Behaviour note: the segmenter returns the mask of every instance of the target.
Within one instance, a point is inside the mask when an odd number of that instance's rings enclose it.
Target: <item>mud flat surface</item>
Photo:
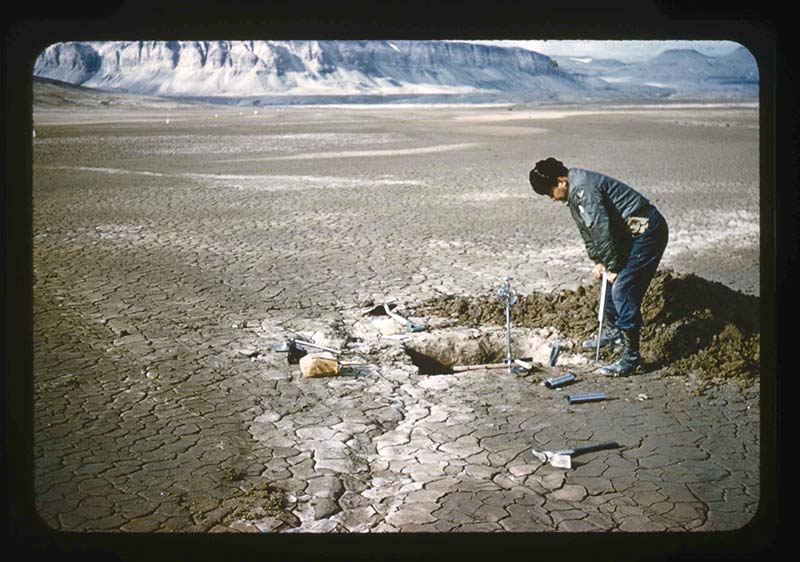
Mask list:
[[[219,108],[126,105],[115,99],[99,106],[37,105],[34,147],[34,406],[35,506],[43,521],[56,530],[83,532],[393,533],[398,532],[696,532],[740,529],[756,515],[760,501],[759,240],[758,107],[698,106],[586,108],[481,107]],[[671,242],[646,304],[645,372],[621,380],[599,376],[593,353],[578,350],[578,341],[594,333],[597,295],[579,236],[565,207],[533,195],[526,181],[531,162],[550,155],[621,178],[650,197],[670,222]],[[473,365],[501,360],[505,351],[503,307],[495,292],[506,274],[520,298],[512,308],[513,353],[535,364],[530,373],[478,368],[454,373],[422,373],[413,354],[450,352],[449,363]],[[343,351],[340,376],[308,379],[274,346],[299,335]],[[571,470],[540,463],[530,449],[556,450],[614,440],[619,447],[575,457]],[[369,314],[386,302],[426,330],[412,333],[390,316]],[[552,389],[541,383],[569,371],[577,376],[573,385]],[[569,404],[567,395],[604,392],[600,402]],[[555,344],[562,351],[553,367],[547,361]]]

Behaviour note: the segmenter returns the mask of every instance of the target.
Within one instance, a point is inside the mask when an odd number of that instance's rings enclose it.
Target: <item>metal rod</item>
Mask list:
[[[590,393],[574,395],[568,395],[566,398],[568,404],[573,404],[578,403],[599,401],[603,400],[607,398],[607,394],[600,392]]]
[[[303,347],[310,347],[323,350],[328,351],[337,355],[343,352],[340,350],[316,344],[299,339],[296,338],[292,340],[297,345]]]
[[[506,303],[505,309],[506,323],[506,360],[508,364],[508,368],[509,374],[511,371],[511,355],[510,318],[510,307],[507,301]]]
[[[510,307],[516,303],[517,297],[516,292],[510,287],[510,277],[506,276],[503,279],[503,283],[498,292],[498,296],[505,301],[506,333],[506,362],[508,366],[508,373],[512,372],[511,338],[510,315]]]
[[[598,314],[599,325],[596,349],[596,362],[599,361],[600,348],[604,317],[605,305],[607,286],[607,272],[603,270],[602,275],[601,289],[600,296],[600,304]]]

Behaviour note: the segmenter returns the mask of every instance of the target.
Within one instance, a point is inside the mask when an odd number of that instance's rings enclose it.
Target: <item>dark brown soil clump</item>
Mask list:
[[[758,297],[750,296],[692,274],[681,274],[670,271],[659,271],[654,278],[644,299],[642,310],[645,326],[642,332],[641,350],[647,369],[660,371],[664,375],[695,375],[708,382],[721,379],[733,380],[747,386],[758,380],[760,367],[760,318]],[[551,326],[576,343],[597,333],[598,286],[582,286],[576,289],[553,294],[521,295],[511,309],[512,325],[534,328]],[[421,303],[413,311],[416,316],[433,315],[451,317],[472,325],[505,325],[504,304],[497,296],[467,296],[445,295]]]

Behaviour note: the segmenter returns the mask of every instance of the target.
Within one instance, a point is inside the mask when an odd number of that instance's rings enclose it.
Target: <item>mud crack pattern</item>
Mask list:
[[[337,109],[301,108],[264,109],[257,114],[228,109],[122,106],[37,111],[33,185],[34,473],[35,507],[45,524],[64,532],[168,532],[713,531],[739,528],[753,518],[759,499],[759,328],[752,294],[758,292],[757,241],[751,227],[758,222],[758,112],[751,108],[656,108],[537,119],[534,110],[514,121],[508,108]],[[525,377],[499,370],[420,375],[400,342],[417,336],[363,315],[363,303],[395,302],[432,337],[449,325],[498,330],[503,307],[482,300],[508,274],[522,298],[514,310],[519,327],[544,329],[542,338],[575,340],[592,331],[597,292],[585,285],[590,270],[570,217],[548,201],[531,197],[526,181],[532,141],[544,155],[570,147],[570,161],[624,178],[651,195],[677,235],[646,307],[652,331],[645,334],[653,368],[640,376],[619,380],[594,376],[590,362],[569,364],[579,380],[568,389],[548,389],[539,383],[567,368],[541,366]],[[299,333],[361,359],[336,378],[306,379],[271,346]],[[621,447],[577,457],[569,471],[542,464],[530,452],[611,440]],[[566,392],[606,391],[601,403],[567,405]],[[716,205],[698,218],[697,211],[703,193]],[[731,123],[730,127],[695,127],[697,120]],[[301,151],[325,158],[285,158]]]

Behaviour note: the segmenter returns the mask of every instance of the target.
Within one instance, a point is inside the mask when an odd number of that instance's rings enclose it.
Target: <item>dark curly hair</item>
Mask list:
[[[540,195],[549,195],[551,188],[557,185],[558,182],[557,177],[568,176],[568,170],[562,162],[552,157],[548,157],[547,159],[538,161],[535,166],[530,172],[529,177],[530,184],[535,192]]]

